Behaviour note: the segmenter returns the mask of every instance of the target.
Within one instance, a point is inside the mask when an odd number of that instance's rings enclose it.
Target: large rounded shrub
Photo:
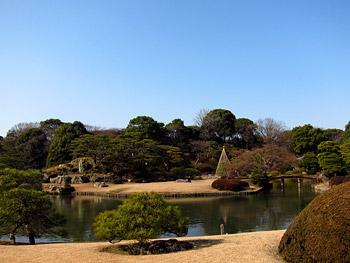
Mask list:
[[[227,177],[223,177],[223,178],[215,180],[212,184],[212,188],[214,188],[220,190],[241,191],[244,190],[250,185],[246,182],[238,179],[228,179]]]
[[[221,179],[218,179],[212,182],[212,188],[219,189],[219,190],[223,190],[225,187],[225,185],[228,180],[224,178],[219,178]]]
[[[241,191],[246,189],[250,185],[247,182],[236,179],[228,179],[226,183],[224,189],[224,190],[237,191]]]
[[[279,246],[279,252],[287,262],[350,262],[350,182],[346,182],[322,194],[316,198],[302,211],[288,228],[281,240]]]

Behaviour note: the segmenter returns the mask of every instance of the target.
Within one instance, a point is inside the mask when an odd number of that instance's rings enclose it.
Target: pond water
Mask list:
[[[171,204],[179,206],[184,216],[189,217],[189,227],[188,236],[216,235],[220,234],[220,225],[224,224],[225,232],[229,234],[256,231],[275,230],[286,229],[298,214],[317,194],[312,188],[310,180],[303,180],[298,184],[297,179],[287,179],[283,188],[280,181],[274,181],[272,189],[255,195],[222,197],[198,198],[170,199],[166,200]],[[67,220],[66,230],[69,232],[67,238],[60,238],[47,236],[36,239],[37,242],[60,242],[71,241],[75,242],[96,241],[94,234],[92,225],[94,217],[98,215],[102,211],[115,209],[123,200],[118,199],[97,197],[81,196],[53,196],[52,201],[58,212],[66,216]],[[18,237],[17,240],[27,242],[27,239]],[[164,235],[161,237],[170,237],[173,235]]]

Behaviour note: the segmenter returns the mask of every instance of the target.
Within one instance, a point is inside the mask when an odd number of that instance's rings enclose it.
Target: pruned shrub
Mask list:
[[[250,185],[247,182],[236,179],[229,179],[228,181],[227,179],[225,186],[224,185],[224,190],[237,191],[241,191],[246,189]]]
[[[350,182],[350,176],[334,176],[330,179],[329,184],[331,186],[333,186],[338,185],[345,182]]]
[[[226,178],[223,178],[216,180],[212,183],[212,187],[219,190],[220,190],[241,191],[246,189],[250,185],[246,182],[238,179],[229,179],[225,177]]]
[[[287,262],[350,262],[350,255],[349,251],[350,243],[350,207],[349,203],[350,197],[350,181],[337,186],[322,194],[315,198],[297,217],[288,228],[281,240],[279,246],[279,252]]]
[[[227,181],[227,179],[219,178],[221,179],[218,179],[214,181],[213,180],[212,187],[212,188],[220,190],[223,190],[225,187],[225,185]]]

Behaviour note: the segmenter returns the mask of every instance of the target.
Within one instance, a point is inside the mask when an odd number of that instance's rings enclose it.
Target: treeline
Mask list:
[[[223,109],[202,110],[196,115],[196,126],[185,126],[181,119],[175,119],[170,123],[166,125],[146,116],[139,116],[131,120],[125,129],[102,129],[85,125],[78,121],[71,123],[64,123],[57,119],[51,119],[36,123],[20,123],[9,130],[5,138],[0,138],[0,168],[33,169],[41,169],[55,166],[69,162],[76,158],[89,157],[93,164],[93,172],[100,173],[109,173],[119,177],[127,177],[151,179],[160,178],[165,179],[187,177],[192,177],[201,173],[214,173],[224,144],[231,161],[229,169],[230,174],[234,176],[242,176],[254,174],[283,173],[300,168],[309,173],[321,172],[329,176],[349,174],[350,164],[350,123],[346,126],[345,131],[337,129],[321,129],[306,125],[287,130],[282,123],[269,118],[255,122],[246,118],[236,118],[231,111]]]

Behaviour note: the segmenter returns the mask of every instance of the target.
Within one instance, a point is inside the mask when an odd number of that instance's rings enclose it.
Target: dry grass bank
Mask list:
[[[9,263],[21,263],[25,262],[30,263],[59,263],[64,262],[79,263],[77,262],[92,263],[100,262],[109,263],[115,262],[132,263],[136,262],[151,263],[159,262],[166,263],[177,263],[192,262],[209,263],[218,262],[222,263],[229,262],[266,262],[270,263],[284,262],[277,254],[277,250],[279,242],[285,230],[270,231],[236,234],[221,236],[213,236],[182,238],[178,240],[186,240],[195,241],[197,245],[196,249],[187,251],[158,255],[135,256],[114,254],[104,252],[100,252],[100,250],[112,245],[106,242],[82,243],[70,243],[40,244],[33,246],[20,246],[0,245],[0,262]]]

